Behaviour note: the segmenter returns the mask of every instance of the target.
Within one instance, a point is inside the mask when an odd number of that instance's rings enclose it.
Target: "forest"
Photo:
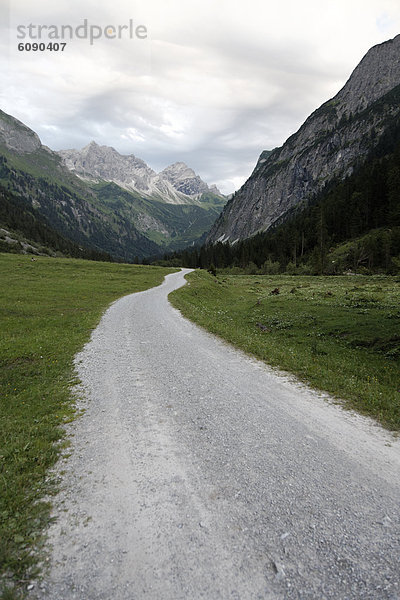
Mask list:
[[[394,124],[383,136],[364,164],[345,180],[334,180],[306,205],[298,205],[291,213],[287,213],[267,231],[232,245],[228,243],[218,243],[164,255],[156,264],[172,266],[180,265],[195,268],[228,268],[238,272],[273,274],[277,273],[302,274],[340,274],[344,272],[369,273],[398,273],[400,266],[400,127]]]
[[[2,186],[0,186],[0,224],[13,233],[32,243],[41,246],[40,250],[44,253],[56,253],[73,258],[84,258],[89,260],[112,261],[111,256],[104,252],[95,249],[80,245],[68,239],[53,229],[47,221],[47,219],[32,207],[26,200],[12,193]],[[10,244],[4,241],[0,240],[0,251],[17,253],[22,252],[22,248],[20,244]]]

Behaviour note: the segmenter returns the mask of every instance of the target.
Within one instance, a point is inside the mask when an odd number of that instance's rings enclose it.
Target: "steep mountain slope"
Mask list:
[[[19,154],[30,153],[41,149],[45,149],[36,133],[30,129],[20,121],[0,110],[0,142],[8,149]]]
[[[133,155],[127,156],[120,155],[114,148],[105,146],[100,146],[93,141],[79,151],[74,149],[68,150],[62,150],[57,153],[63,160],[66,167],[71,171],[82,178],[91,181],[96,182],[104,180],[113,182],[124,188],[141,192],[145,192],[150,190],[150,183],[156,174],[145,162]]]
[[[72,257],[107,261],[112,259],[106,253],[86,248],[64,237],[51,227],[46,218],[33,208],[29,201],[12,194],[0,185],[0,251],[22,254],[35,254],[55,256],[60,255]]]
[[[194,204],[178,204],[162,202],[124,189],[112,182],[102,182],[91,186],[96,195],[96,206],[99,211],[106,216],[123,219],[128,222],[133,222],[140,232],[150,240],[158,245],[157,254],[167,248],[171,250],[184,247],[200,241],[219,215],[224,201],[210,192],[202,195],[202,202]]]
[[[83,246],[91,248],[96,251],[109,253],[116,258],[129,261],[134,259],[158,254],[166,248],[174,248],[195,243],[208,231],[225,203],[225,199],[213,191],[190,169],[180,163],[170,166],[165,175],[158,175],[142,161],[132,156],[121,156],[114,149],[90,143],[76,168],[70,163],[67,169],[65,158],[43,146],[35,133],[18,120],[0,110],[0,185],[30,204],[31,207],[47,219],[48,224],[65,237]],[[188,181],[193,183],[191,196],[180,191],[173,185],[184,186]]]
[[[229,202],[208,235],[207,242],[228,241],[232,242],[249,237],[258,232],[266,230],[295,206],[305,206],[333,179],[343,180],[362,164],[373,147],[377,145],[387,128],[400,119],[400,34],[393,39],[372,48],[354,71],[346,84],[333,99],[324,104],[310,116],[296,134],[290,137],[283,146],[268,153],[263,151],[251,176]]]
[[[14,155],[7,152],[0,145],[0,184],[15,196],[27,202],[53,228],[64,237],[87,248],[102,252],[106,252],[118,259],[130,261],[136,256],[142,257],[159,252],[158,246],[140,233],[133,223],[123,219],[105,215],[95,207],[95,195],[83,186],[81,181],[62,169],[59,157],[42,149],[23,155]]]
[[[204,246],[199,253],[182,253],[181,265],[207,267],[213,263],[217,268],[231,266],[245,268],[248,272],[256,273],[258,268],[265,274],[284,272],[291,274],[342,274],[348,272],[400,274],[400,124],[393,123],[381,137],[379,143],[370,152],[364,164],[343,181],[335,179],[305,207],[295,207],[266,231],[240,241],[234,245],[218,243]]]

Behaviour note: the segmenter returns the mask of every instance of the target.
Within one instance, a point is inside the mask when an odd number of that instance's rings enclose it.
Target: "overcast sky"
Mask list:
[[[395,0],[36,0],[1,0],[1,108],[22,121],[38,133],[43,143],[53,149],[81,148],[94,139],[97,143],[112,146],[124,154],[136,154],[157,171],[176,161],[185,161],[209,183],[216,183],[225,194],[236,190],[251,173],[261,151],[281,145],[319,105],[337,93],[368,49],[400,33],[400,1]],[[64,39],[67,43],[64,52],[37,52],[17,51],[18,42],[41,42],[36,39],[18,39],[17,26],[36,26],[31,32],[37,36],[37,25],[55,26],[72,25],[75,39]],[[89,39],[76,39],[74,30],[87,19],[87,26],[108,27],[109,40],[103,35],[91,44]],[[147,39],[130,38],[128,28],[121,29],[121,39],[111,39],[120,26],[128,25],[131,18],[134,27],[146,26]],[[42,29],[42,41],[47,42],[46,31],[55,35],[57,29]]]

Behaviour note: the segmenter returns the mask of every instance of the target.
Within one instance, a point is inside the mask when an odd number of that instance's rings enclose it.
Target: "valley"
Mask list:
[[[397,511],[399,493],[400,441],[371,422],[330,403],[316,393],[212,336],[183,317],[168,303],[168,294],[185,283],[185,271],[168,275],[162,286],[120,299],[109,308],[85,348],[77,355],[76,368],[85,396],[78,404],[85,412],[74,425],[69,459],[59,464],[64,484],[52,511],[57,520],[49,528],[51,567],[41,580],[33,580],[29,597],[42,600],[50,598],[97,600],[101,598],[131,600],[133,590],[136,597],[171,600],[179,598],[224,600],[228,597],[296,600],[300,597],[389,600],[397,588],[399,527]],[[205,299],[196,283],[197,272],[182,290],[192,290],[204,311]],[[216,319],[227,323],[222,304],[217,302]],[[309,313],[315,313],[318,306],[305,299]],[[235,319],[230,328],[243,329]]]
[[[370,49],[337,94],[317,108],[279,148],[263,149],[248,180],[228,198],[180,159],[157,171],[137,156],[91,140],[86,146],[55,151],[44,145],[35,131],[11,115],[0,110],[0,255],[2,335],[0,346],[1,425],[0,432],[0,597],[4,600],[101,599],[132,600],[133,588],[139,599],[258,598],[277,600],[319,598],[395,598],[398,582],[398,526],[400,345],[400,39],[399,35]],[[239,131],[219,131],[228,145],[247,146]]]
[[[158,175],[136,156],[123,156],[112,148],[91,143],[80,152],[71,150],[57,153],[42,145],[37,135],[23,124],[4,112],[0,112],[0,185],[4,191],[18,197],[28,210],[35,209],[39,219],[45,218],[48,226],[74,243],[84,247],[88,252],[107,253],[117,261],[134,262],[172,250],[200,243],[224,206],[226,199],[214,186],[210,187],[183,163],[175,163]],[[12,232],[17,235],[22,233],[20,229]],[[2,225],[7,228],[4,218]]]

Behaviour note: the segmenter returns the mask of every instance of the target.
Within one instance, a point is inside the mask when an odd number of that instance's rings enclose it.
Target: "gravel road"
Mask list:
[[[344,410],[285,376],[236,350],[187,321],[167,301],[168,293],[183,284],[185,271],[171,275],[157,288],[125,297],[111,306],[76,361],[86,398],[81,403],[86,413],[72,425],[72,455],[57,466],[63,485],[54,510],[58,520],[50,528],[49,539],[53,547],[49,573],[42,582],[36,582],[30,597],[58,600],[318,599],[400,599],[400,525],[399,514],[400,482],[400,441],[371,421]]]

